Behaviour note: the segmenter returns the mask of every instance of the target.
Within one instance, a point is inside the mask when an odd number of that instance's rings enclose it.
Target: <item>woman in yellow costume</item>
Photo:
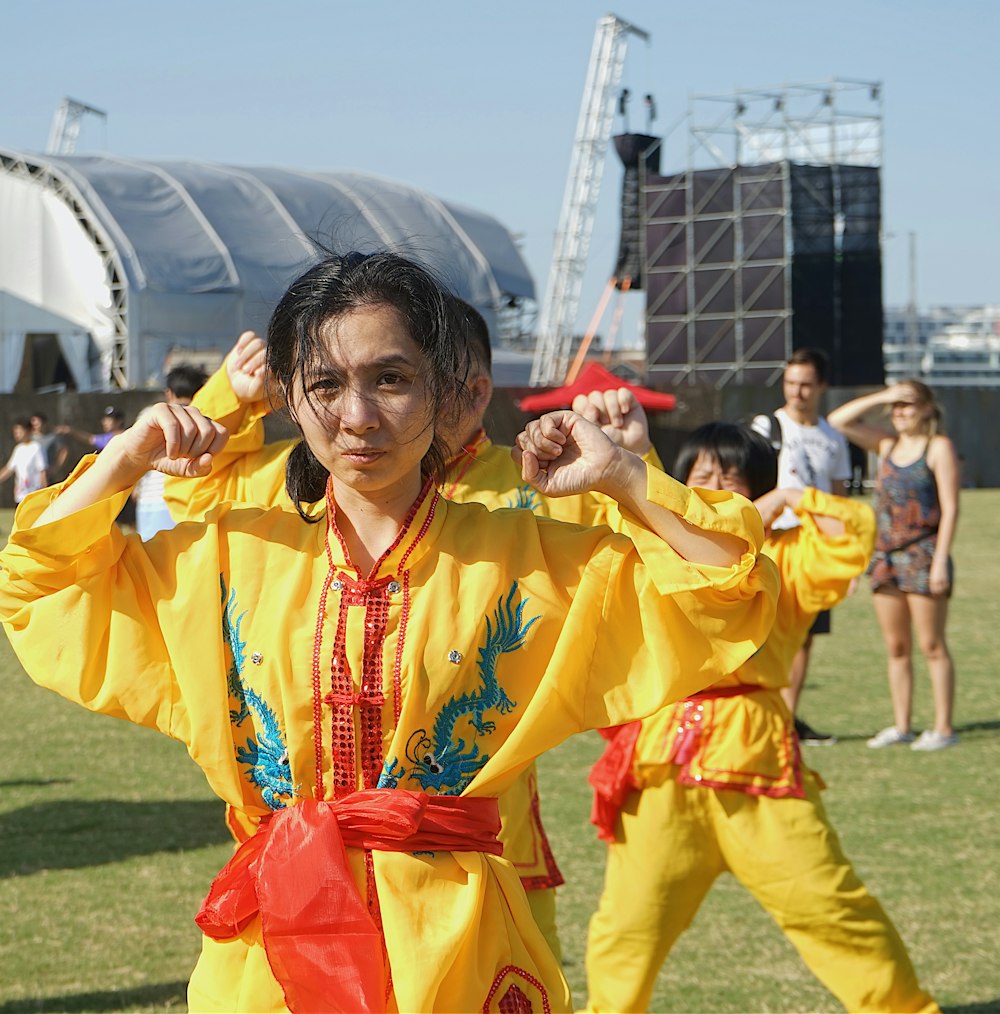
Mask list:
[[[463,396],[467,356],[457,339],[450,299],[420,267],[391,254],[325,260],[296,281],[279,303],[268,330],[268,367],[305,439],[288,460],[287,486],[299,512],[228,505],[144,543],[120,534],[112,523],[133,482],[150,467],[174,474],[203,474],[226,439],[224,430],[192,408],[158,405],[98,457],[86,459],[66,484],[25,500],[0,563],[0,618],[31,677],[92,709],[155,727],[184,742],[216,793],[255,831],[216,878],[197,917],[205,942],[188,991],[193,1011],[377,1011],[566,1010],[570,999],[562,972],[531,918],[517,873],[500,856],[496,798],[534,757],[577,731],[641,718],[742,664],[764,639],[772,619],[777,575],[757,554],[763,531],[752,505],[733,494],[698,494],[651,469],[577,414],[561,411],[531,423],[517,440],[523,478],[548,496],[598,490],[622,504],[625,535],[445,500],[434,483],[443,473],[443,434]]]
[[[224,450],[214,457],[210,474],[197,480],[166,478],[165,493],[174,521],[198,519],[225,500],[294,509],[285,486],[287,461],[298,440],[292,439],[265,444],[264,419],[273,408],[266,396],[266,345],[253,331],[243,332],[221,367],[197,393],[193,403],[205,415],[221,423],[232,434]],[[465,301],[455,300],[460,328],[468,347],[470,362],[464,385],[469,395],[448,431],[447,454],[441,492],[449,500],[481,503],[490,509],[514,507],[530,510],[539,516],[592,526],[604,523],[621,532],[622,523],[614,500],[593,492],[557,498],[544,496],[524,480],[507,447],[492,442],[483,425],[493,392],[491,342],[483,315]],[[543,825],[536,766],[533,762],[498,798],[504,856],[517,870],[536,921],[557,958],[562,959],[556,916],[556,888],[565,883]],[[624,388],[578,396],[573,409],[601,427],[614,441],[662,470],[662,465],[651,443],[645,413],[629,389]],[[231,827],[239,842],[254,830],[240,826],[230,812]]]
[[[764,645],[736,671],[654,715],[609,733],[610,744],[590,775],[596,792],[592,819],[609,845],[604,892],[590,925],[587,952],[588,1010],[610,1012],[646,1011],[660,966],[681,933],[687,928],[716,878],[727,870],[743,883],[776,921],[812,971],[850,1012],[938,1012],[937,1004],[920,987],[902,940],[877,900],[868,893],[842,851],[820,800],[820,778],[803,765],[792,717],[781,697],[791,662],[817,614],[844,598],[852,579],[864,571],[874,546],[875,516],[866,504],[816,491],[774,489],[778,469],[773,449],[760,434],[733,424],[711,423],[695,431],[681,450],[674,472],[694,488],[735,491],[755,500],[767,528],[788,506],[799,516],[801,526],[769,534],[763,552],[777,564],[782,583],[774,625]]]

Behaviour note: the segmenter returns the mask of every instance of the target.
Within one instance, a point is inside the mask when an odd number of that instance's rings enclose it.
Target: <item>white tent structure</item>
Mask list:
[[[274,168],[240,168],[189,161],[143,162],[118,156],[42,155],[0,149],[0,392],[11,392],[20,372],[27,335],[53,335],[79,391],[160,385],[166,356],[174,349],[225,352],[243,329],[263,331],[274,304],[292,279],[317,258],[321,246],[338,251],[391,249],[427,264],[459,295],[481,309],[493,331],[506,307],[534,299],[534,282],[508,231],[489,215],[445,201],[406,185],[354,172],[330,173]]]

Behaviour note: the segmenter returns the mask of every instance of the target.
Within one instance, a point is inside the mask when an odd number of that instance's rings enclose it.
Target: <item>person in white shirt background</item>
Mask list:
[[[159,531],[172,529],[175,525],[164,498],[164,473],[155,470],[147,472],[139,481],[131,494],[136,506],[136,529],[142,540],[146,541]],[[206,373],[199,367],[182,363],[167,373],[164,399],[168,405],[189,405],[197,392],[207,379]]]
[[[14,502],[18,504],[30,493],[41,489],[48,485],[47,464],[42,447],[33,439],[30,418],[16,418],[12,425],[12,435],[16,445],[6,464],[0,470],[0,481],[5,481],[13,475],[14,481]]]
[[[847,441],[820,413],[820,404],[828,386],[829,360],[820,349],[801,348],[794,351],[786,365],[783,376],[784,405],[772,415],[758,415],[752,422],[753,428],[769,439],[778,452],[778,488],[802,489],[812,487],[828,493],[844,494],[851,477],[851,464]],[[780,691],[794,717],[807,674],[813,638],[817,633],[829,633],[831,628],[829,611],[820,614],[792,664],[789,686]],[[795,727],[801,742],[816,745],[832,745],[837,741],[835,736],[817,731],[796,715]],[[771,526],[776,530],[791,528],[799,524],[795,514],[787,509]]]

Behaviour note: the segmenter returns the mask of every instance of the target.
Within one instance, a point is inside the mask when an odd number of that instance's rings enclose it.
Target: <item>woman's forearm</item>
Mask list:
[[[834,409],[827,414],[827,420],[835,429],[852,424],[860,420],[869,412],[884,405],[883,392],[879,391],[871,394],[861,396],[843,404]]]
[[[622,471],[614,473],[613,481],[603,485],[601,491],[617,500],[620,505],[640,519],[642,523],[666,542],[682,557],[690,562],[721,567],[728,567],[738,563],[747,548],[746,541],[733,534],[706,530],[688,522],[666,507],[650,501],[647,495],[647,466],[639,457],[629,452],[623,452]]]
[[[115,455],[110,454],[110,447],[99,455],[93,465],[62,491],[38,517],[31,527],[38,527],[65,518],[117,493],[129,490],[141,476],[141,472],[131,475],[120,467]]]

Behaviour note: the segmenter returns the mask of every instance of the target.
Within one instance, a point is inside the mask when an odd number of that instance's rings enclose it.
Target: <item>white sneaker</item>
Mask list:
[[[911,750],[928,751],[938,751],[958,744],[958,734],[942,734],[931,728],[922,732],[919,737],[911,744]]]
[[[883,729],[867,741],[867,747],[876,749],[906,743],[914,744],[915,738],[913,732],[901,732],[894,725]]]

